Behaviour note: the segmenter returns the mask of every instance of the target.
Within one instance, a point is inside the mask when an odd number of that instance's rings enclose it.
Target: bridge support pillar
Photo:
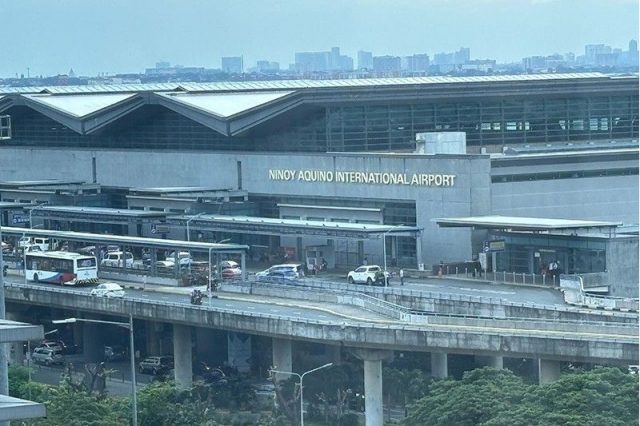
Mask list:
[[[326,346],[327,350],[326,352],[328,355],[329,361],[334,363],[332,364],[336,365],[340,365],[342,364],[342,360],[341,347],[339,346],[332,345],[328,345]]]
[[[431,362],[431,376],[435,378],[444,378],[448,377],[448,366],[447,353],[435,352],[430,352]]]
[[[552,382],[556,380],[560,377],[560,362],[558,361],[541,359],[541,357],[538,361],[538,367],[539,383],[540,385],[545,384]]]
[[[24,363],[25,355],[23,346],[24,342],[13,342],[6,345],[8,351],[7,355],[11,365],[15,365],[22,366]],[[20,316],[14,313],[6,312],[4,317],[8,320],[13,321],[20,321]]]
[[[177,387],[186,388],[190,388],[192,385],[192,346],[191,327],[183,325],[173,324],[174,363],[175,379]]]
[[[83,323],[82,326],[83,337],[82,339],[84,359],[90,363],[95,363],[102,362],[104,358],[104,349],[103,342],[101,338],[102,334],[99,325],[90,323]]]
[[[503,356],[485,356],[475,355],[475,361],[476,365],[481,366],[486,366],[495,368],[499,369],[503,369]]]
[[[289,339],[272,338],[272,364],[274,369],[281,371],[292,372],[292,341]],[[277,382],[288,379],[291,375],[275,373]]]
[[[163,355],[160,351],[160,334],[158,331],[158,323],[151,321],[145,321],[146,337],[146,351],[148,355]]]
[[[365,405],[365,426],[383,426],[384,422],[383,409],[382,360],[391,360],[394,352],[381,350],[353,349],[353,354],[364,362],[364,383]]]

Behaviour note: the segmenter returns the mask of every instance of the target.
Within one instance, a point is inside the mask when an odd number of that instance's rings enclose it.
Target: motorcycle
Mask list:
[[[201,305],[202,303],[203,295],[201,291],[196,289],[191,293],[191,301],[190,299],[191,304],[196,305]]]

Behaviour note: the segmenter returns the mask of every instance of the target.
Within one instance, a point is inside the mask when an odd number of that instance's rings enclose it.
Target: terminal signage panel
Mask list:
[[[18,224],[25,223],[29,222],[29,216],[27,215],[22,215],[14,214],[12,218],[12,223],[14,224]]]
[[[484,241],[484,247],[483,251],[486,252],[500,252],[505,250],[505,240],[492,240],[488,241]]]
[[[347,184],[352,183],[382,185],[434,186],[435,187],[454,187],[456,175],[448,174],[422,173],[413,173],[413,174],[389,172],[347,171],[307,170],[285,169],[270,169],[267,174],[270,181],[319,182],[338,183]]]

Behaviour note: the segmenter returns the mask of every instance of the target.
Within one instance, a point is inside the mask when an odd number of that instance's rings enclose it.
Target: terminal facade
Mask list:
[[[412,227],[420,232],[383,235],[361,242],[351,238],[333,238],[329,235],[282,236],[203,229],[196,237],[213,240],[227,239],[256,248],[284,248],[300,261],[312,250],[332,252],[336,267],[354,267],[364,261],[416,268],[446,262],[472,260],[481,250],[486,233],[465,229],[440,229],[433,219],[493,215],[613,221],[637,226],[638,205],[638,76],[613,76],[591,73],[481,77],[435,77],[357,80],[196,83],[91,87],[64,87],[0,89],[0,112],[11,117],[11,138],[0,142],[0,181],[53,180],[83,182],[101,187],[93,206],[155,211],[173,215],[234,215],[298,221]],[[464,132],[465,150],[454,152],[416,149],[416,134],[427,132]],[[31,195],[17,196],[4,188],[1,202],[43,202],[45,197],[32,188]],[[184,231],[170,231],[168,237],[185,238]],[[150,223],[139,228],[141,235],[153,231]],[[66,205],[80,205],[77,197],[67,199]],[[194,188],[207,188],[204,194],[194,194]]]

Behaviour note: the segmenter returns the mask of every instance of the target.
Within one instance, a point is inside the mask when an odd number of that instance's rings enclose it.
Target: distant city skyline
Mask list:
[[[9,17],[0,28],[0,38],[6,40],[0,60],[0,77],[67,74],[72,68],[76,75],[93,76],[103,73],[140,73],[162,61],[189,67],[222,68],[221,57],[242,57],[244,70],[254,67],[259,60],[277,64],[286,71],[295,61],[295,52],[322,52],[338,46],[343,56],[352,58],[356,67],[358,51],[372,52],[374,56],[409,56],[426,53],[433,59],[437,53],[458,51],[462,46],[470,49],[472,59],[493,59],[500,63],[520,62],[524,57],[573,54],[584,55],[584,45],[603,44],[626,51],[630,39],[638,39],[638,0],[611,0],[604,3],[598,0],[358,0],[322,3],[288,0],[275,0],[269,3],[256,0],[221,0],[213,1],[175,0],[137,1],[113,0],[104,4],[93,0],[61,0],[54,2],[39,0],[3,2],[3,14]]]

